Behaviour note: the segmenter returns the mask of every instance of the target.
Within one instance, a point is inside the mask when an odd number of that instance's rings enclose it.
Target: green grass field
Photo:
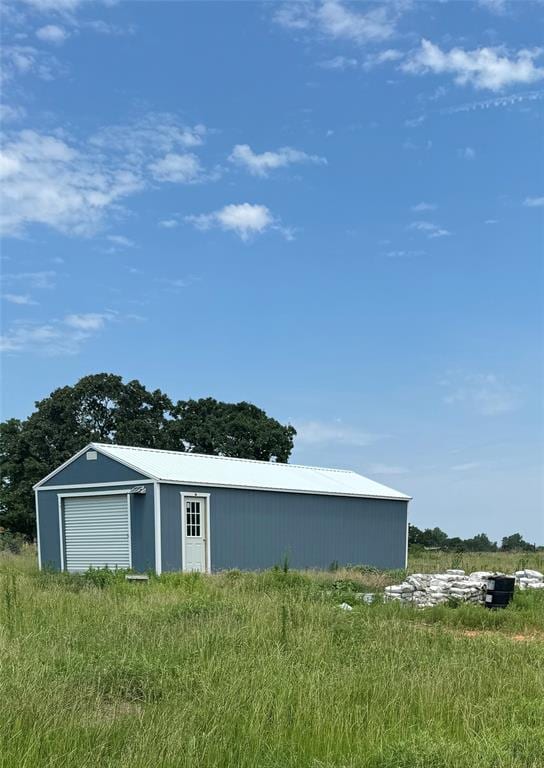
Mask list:
[[[142,585],[127,584],[121,574],[103,580],[37,573],[31,550],[21,555],[0,555],[0,765],[16,768],[208,768],[542,768],[544,762],[544,591],[517,593],[513,605],[495,613],[478,606],[442,607],[421,611],[396,604],[360,605],[353,600],[355,591],[375,590],[400,579],[405,572],[379,573],[363,569],[345,569],[333,573],[269,571],[257,574],[232,572],[211,576],[168,574]],[[520,566],[544,569],[543,554],[454,556],[429,552],[409,563],[411,572],[456,567],[512,570]],[[345,599],[356,604],[351,613],[337,607]]]

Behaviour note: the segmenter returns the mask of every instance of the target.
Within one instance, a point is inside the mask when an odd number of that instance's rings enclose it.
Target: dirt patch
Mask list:
[[[503,638],[517,642],[525,642],[544,641],[544,633],[540,632],[533,632],[529,634],[520,633],[513,635],[506,634],[506,633],[493,630],[451,630],[466,637],[471,637],[471,638],[484,636],[491,637],[495,637],[499,636]]]
[[[143,718],[143,707],[140,703],[123,701],[116,702],[102,701],[98,707],[90,711],[86,712],[82,719],[86,725],[95,726],[107,725],[124,718],[139,719]]]
[[[454,635],[470,638],[496,638],[498,637],[515,642],[544,642],[544,632],[537,630],[525,633],[517,633],[513,635],[500,630],[486,629],[464,629],[456,627],[445,627],[444,625],[424,624],[415,625],[420,629],[432,632],[446,631]]]

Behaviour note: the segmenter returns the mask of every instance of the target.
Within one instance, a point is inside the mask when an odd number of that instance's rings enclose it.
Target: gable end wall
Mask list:
[[[98,452],[96,460],[89,461],[86,457],[86,453],[83,454],[43,484],[42,489],[51,486],[58,486],[100,483],[132,481],[145,480],[145,476],[125,466],[117,461]]]

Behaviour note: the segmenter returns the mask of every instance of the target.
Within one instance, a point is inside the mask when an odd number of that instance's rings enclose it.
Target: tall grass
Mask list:
[[[531,568],[544,572],[544,551],[536,552],[524,552],[520,551],[506,552],[462,553],[435,551],[424,551],[409,554],[409,567],[412,572],[435,572],[449,568],[462,568],[469,572],[478,570],[501,571],[509,573],[526,568]]]
[[[544,594],[519,593],[509,609],[494,613],[476,605],[418,611],[395,604],[360,604],[355,592],[390,581],[399,574],[380,574],[368,569],[342,569],[329,573],[302,573],[286,569],[248,574],[230,572],[213,576],[170,574],[151,578],[148,585],[126,583],[121,573],[99,578],[37,573],[27,556],[0,558],[0,766],[12,768],[209,768],[542,768],[544,751]],[[351,613],[337,607],[346,595],[355,608]]]

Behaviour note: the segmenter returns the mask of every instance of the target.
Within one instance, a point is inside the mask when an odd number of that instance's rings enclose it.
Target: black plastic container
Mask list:
[[[498,575],[488,578],[487,590],[484,604],[486,608],[493,609],[505,608],[511,602],[513,598],[515,582],[515,577]]]
[[[504,592],[509,592],[513,593],[515,584],[515,579],[514,577],[498,575],[499,576],[493,576],[488,579],[488,583],[487,587],[489,593],[491,591]]]
[[[513,597],[513,592],[493,591],[487,593],[485,599],[485,607],[490,609],[505,608],[512,601]]]

